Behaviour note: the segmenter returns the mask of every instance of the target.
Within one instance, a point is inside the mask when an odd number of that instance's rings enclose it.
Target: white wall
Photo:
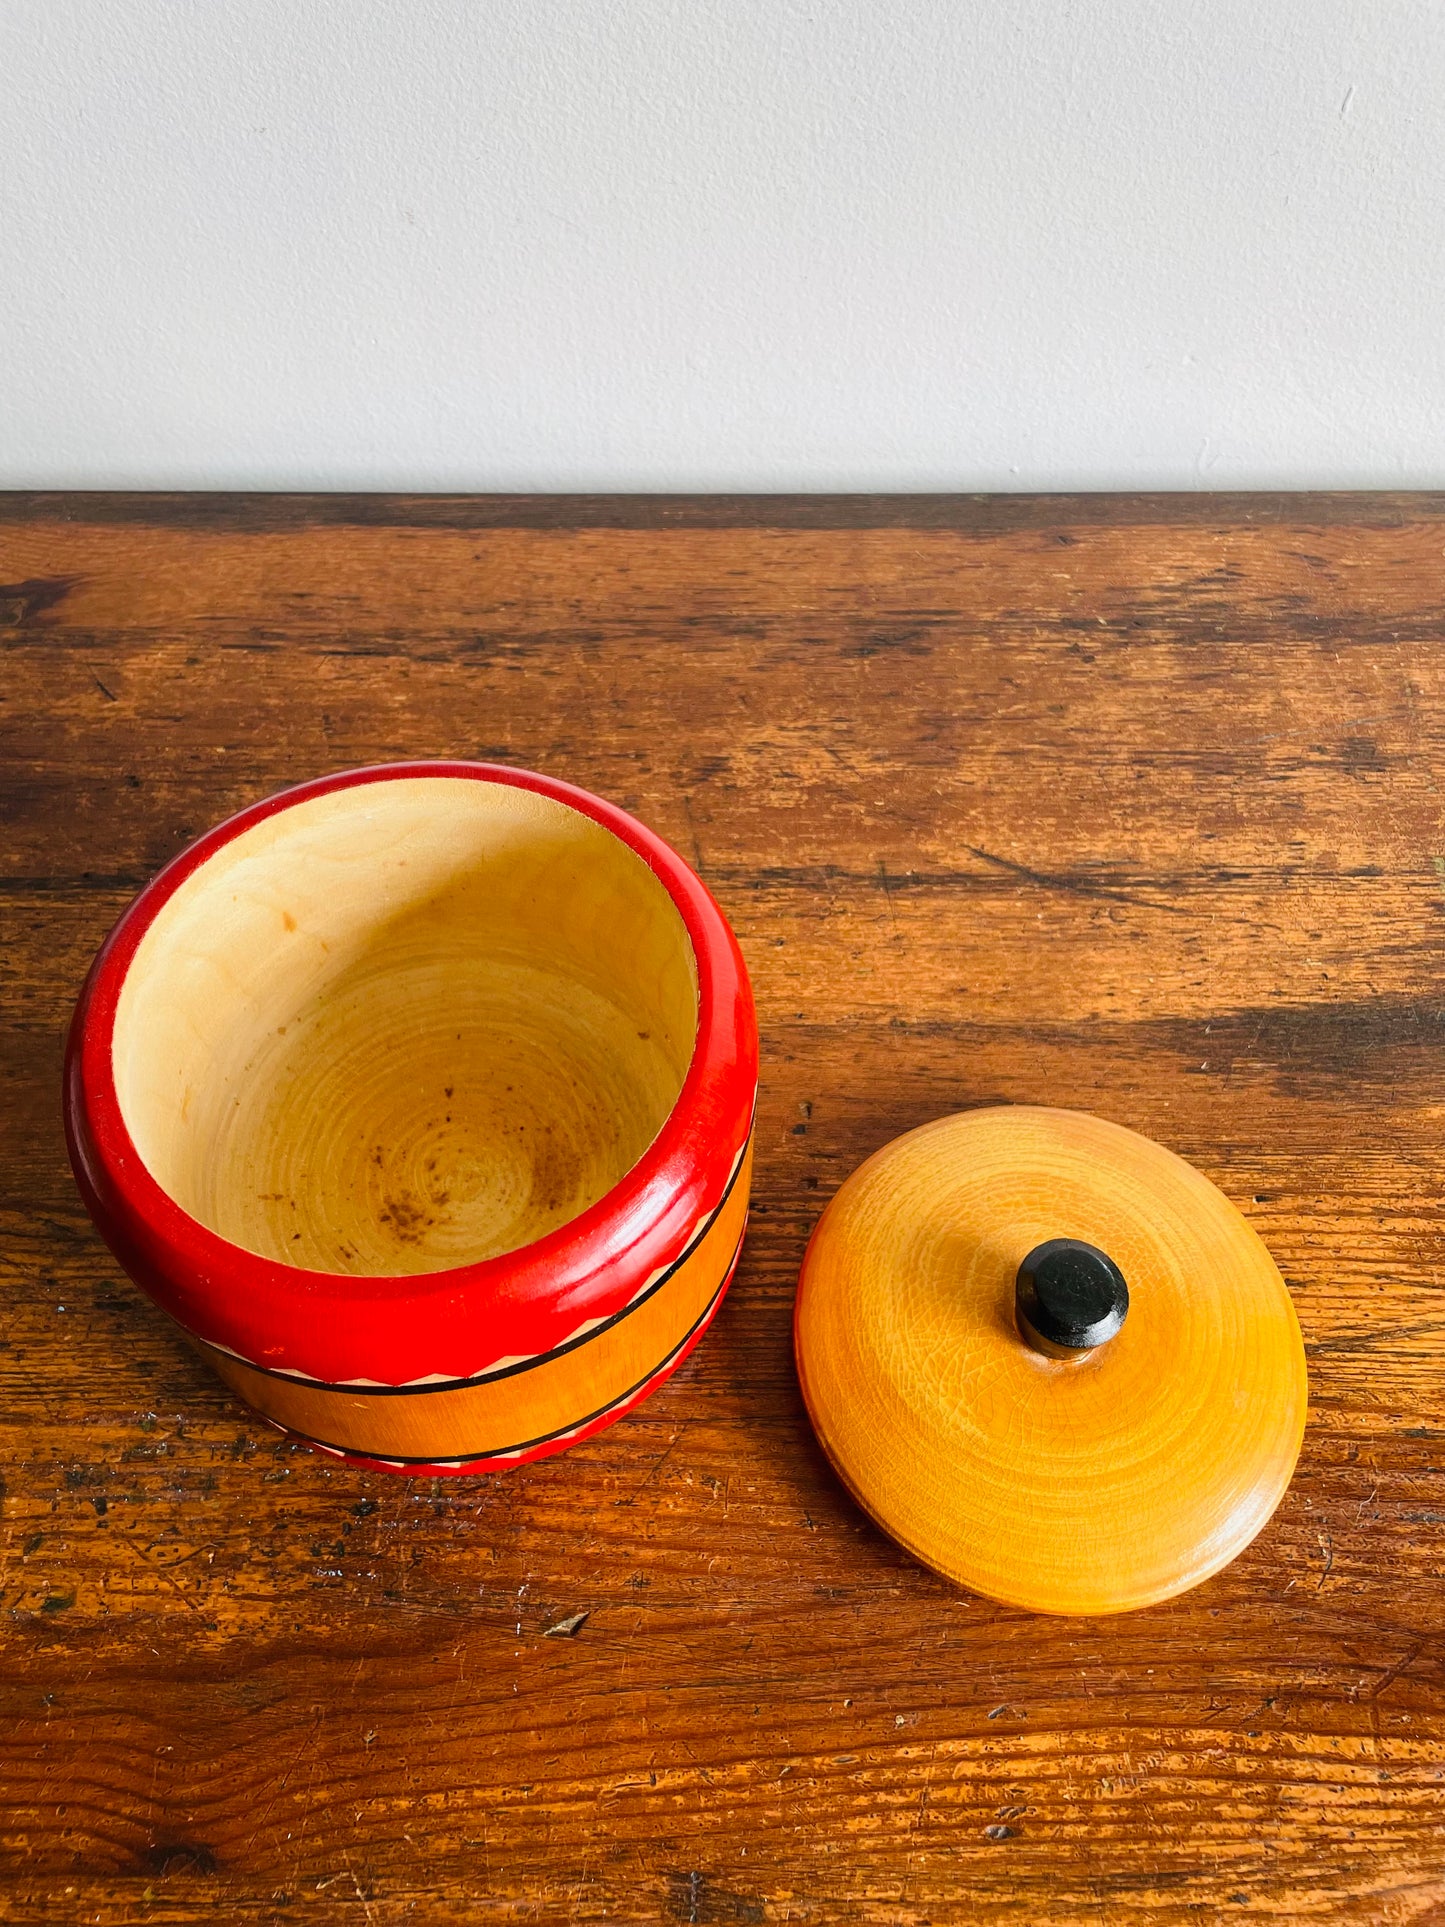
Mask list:
[[[1417,0],[0,0],[0,484],[630,490],[1445,484],[1445,6]]]

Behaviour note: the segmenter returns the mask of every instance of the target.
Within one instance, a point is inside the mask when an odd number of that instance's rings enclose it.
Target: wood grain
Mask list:
[[[932,1569],[1001,1603],[1064,1615],[1106,1614],[1159,1604],[1200,1583],[1236,1557],[1272,1516],[1296,1464],[1307,1410],[1306,1370],[1300,1335],[1288,1294],[1262,1242],[1234,1206],[1194,1168],[1149,1139],[1085,1112],[1015,1104],[980,1108],[922,1125],[874,1153],[831,1199],[804,1256],[796,1302],[796,1355],[805,1404],[830,1459],[868,1514]],[[1054,1238],[1081,1240],[1119,1265],[1129,1294],[1124,1325],[1095,1350],[1047,1355],[1020,1332],[1015,1283],[1027,1257]]]
[[[13,1922],[510,1920],[1167,1923],[1220,1919],[1445,1922],[1445,1395],[1441,1193],[1445,498],[1404,496],[687,502],[40,496],[8,499],[0,517],[3,755],[0,1221],[3,1225],[0,1909]],[[271,1442],[120,1276],[84,1220],[66,1170],[57,1104],[62,1030],[90,954],[131,892],[193,833],[284,781],[385,756],[489,755],[562,774],[635,810],[698,864],[740,933],[765,1033],[753,1226],[734,1291],[693,1361],[639,1414],[559,1460],[480,1483],[386,1480]],[[1188,1596],[1123,1619],[1061,1622],[984,1604],[916,1566],[853,1507],[810,1438],[789,1359],[792,1287],[818,1209],[866,1154],[927,1118],[989,1102],[1045,1102],[1106,1113],[1190,1158],[1260,1230],[1291,1288],[1310,1358],[1311,1414],[1297,1476],[1271,1524],[1233,1566]]]
[[[499,784],[416,777],[332,791],[274,815],[224,846],[168,900],[141,941],[118,1004],[113,1053],[120,1109],[145,1166],[193,1218],[249,1252],[326,1272],[392,1276],[443,1270],[514,1250],[579,1216],[635,1164],[677,1102],[699,1016],[694,969],[681,916],[647,865],[600,826],[548,798]]]

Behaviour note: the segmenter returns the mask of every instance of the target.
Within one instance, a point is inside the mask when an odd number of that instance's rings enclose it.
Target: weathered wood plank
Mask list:
[[[0,1117],[0,1917],[18,1922],[511,1920],[1175,1923],[1231,1916],[1424,1923],[1445,1916],[1445,1293],[1442,1289],[1445,497],[1404,496],[773,500],[0,497],[0,1043],[6,1078]],[[636,1416],[565,1456],[492,1482],[395,1481],[348,1471],[275,1439],[233,1402],[112,1263],[86,1224],[66,1171],[56,1100],[64,1022],[91,953],[135,886],[208,822],[284,781],[362,760],[479,753],[562,773],[634,807],[700,865],[748,952],[765,1036],[755,1217],[737,1287],[695,1360]],[[1163,1139],[1214,1176],[1264,1234],[1293,1290],[1311,1359],[1312,1415],[1299,1472],[1278,1517],[1234,1567],[1184,1600],[1116,1622],[1044,1622],[953,1593],[874,1531],[840,1491],[809,1436],[790,1366],[791,1286],[817,1209],[851,1167],[896,1131],[965,1104],[1042,1099],[1093,1108]]]

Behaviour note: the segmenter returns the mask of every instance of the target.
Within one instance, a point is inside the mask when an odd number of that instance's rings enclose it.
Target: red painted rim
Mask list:
[[[205,1340],[261,1365],[335,1384],[353,1378],[395,1385],[429,1377],[466,1378],[501,1359],[546,1354],[590,1321],[619,1313],[653,1273],[674,1260],[721,1194],[748,1136],[757,1077],[757,1026],[745,966],[729,925],[705,885],[667,844],[623,810],[558,779],[499,765],[465,762],[383,764],[317,778],[266,798],[212,829],[171,862],[124,912],[95,960],[76,1008],[67,1045],[65,1116],[72,1161],[86,1204],[121,1264],[179,1321]],[[230,1243],[189,1215],[160,1187],[139,1156],[122,1116],[111,1063],[119,995],[140,943],[161,908],[184,882],[233,839],[281,811],[337,790],[417,777],[460,778],[529,789],[572,808],[602,825],[646,862],[667,889],[685,924],[697,965],[699,1016],[693,1054],[679,1097],[653,1144],[613,1188],[580,1215],[529,1246],[470,1266],[404,1277],[340,1275],[287,1266]]]
[[[490,1475],[559,1454],[611,1427],[648,1399],[686,1362],[717,1316],[736,1271],[743,1241],[741,1237],[726,1274],[702,1315],[656,1369],[610,1405],[550,1437],[499,1455],[447,1460],[386,1459],[339,1447],[277,1425],[283,1435],[330,1459],[374,1471],[407,1477],[434,1474],[450,1476]]]

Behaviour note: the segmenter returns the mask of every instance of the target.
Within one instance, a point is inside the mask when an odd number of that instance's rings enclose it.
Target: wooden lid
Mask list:
[[[842,1479],[876,1521],[926,1564],[995,1601],[1062,1614],[1109,1613],[1156,1603],[1190,1588],[1226,1565],[1261,1529],[1285,1492],[1300,1450],[1308,1394],[1303,1347],[1292,1303],[1269,1253],[1235,1207],[1188,1163],[1142,1136],[1081,1112],[1011,1106],[947,1117],[890,1142],[847,1180],[820,1219],[804,1261],[795,1316],[798,1367],[812,1423]]]

